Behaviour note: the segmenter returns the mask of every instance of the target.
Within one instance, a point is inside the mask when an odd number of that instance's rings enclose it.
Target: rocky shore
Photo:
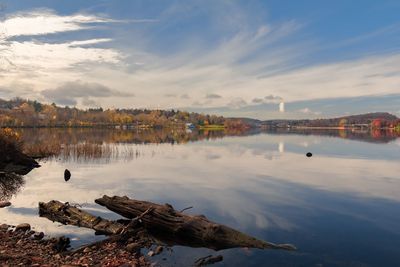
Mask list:
[[[130,246],[126,246],[117,242],[102,242],[76,250],[67,250],[69,243],[69,239],[64,237],[54,238],[46,238],[44,233],[32,231],[29,224],[22,224],[15,227],[3,223],[0,227],[0,265],[3,266],[100,266],[121,266],[128,267],[151,266],[140,252],[140,246],[134,247]]]

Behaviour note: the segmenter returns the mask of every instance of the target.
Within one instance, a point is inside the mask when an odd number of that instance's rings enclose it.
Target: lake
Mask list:
[[[60,146],[60,151],[56,156],[40,161],[42,167],[34,170],[24,177],[6,195],[13,205],[6,209],[0,209],[1,222],[12,224],[28,222],[38,231],[43,231],[48,235],[69,235],[76,246],[99,239],[91,230],[53,223],[46,219],[38,217],[38,202],[55,199],[81,205],[83,209],[106,218],[116,219],[120,217],[93,203],[95,199],[105,195],[125,195],[133,198],[160,203],[169,203],[178,210],[194,206],[185,212],[189,214],[203,214],[212,220],[232,227],[261,239],[277,243],[292,243],[299,249],[295,252],[264,250],[233,249],[216,252],[206,249],[198,249],[176,246],[160,255],[153,258],[163,266],[190,266],[197,258],[209,255],[224,255],[224,261],[214,266],[398,266],[400,261],[400,141],[395,135],[384,133],[330,131],[307,131],[297,132],[285,131],[235,133],[175,131],[151,131],[84,129],[21,129],[27,146]],[[64,181],[63,173],[67,167],[73,175],[69,182]],[[306,157],[306,152],[313,152],[313,157]]]

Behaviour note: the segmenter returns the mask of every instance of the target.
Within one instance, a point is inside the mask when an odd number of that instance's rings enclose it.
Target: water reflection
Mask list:
[[[17,174],[11,173],[0,172],[0,201],[7,201],[11,199],[13,195],[17,194],[21,189],[25,182],[23,177],[22,176]]]
[[[44,145],[55,142],[63,144],[77,144],[85,141],[91,143],[99,144],[106,143],[151,144],[159,144],[163,143],[176,144],[181,144],[193,141],[206,140],[213,140],[221,138],[225,136],[241,136],[258,133],[260,131],[242,131],[238,130],[220,131],[187,131],[179,129],[166,129],[130,130],[105,129],[93,128],[77,128],[79,129],[70,128],[66,129],[62,128],[38,128],[36,129],[27,128],[23,129],[16,129],[24,138],[24,142],[29,145],[33,145],[36,143]]]
[[[204,131],[166,130],[128,130],[106,129],[91,128],[69,129],[62,129],[58,128],[46,129],[40,128],[38,129],[16,129],[22,137],[23,136],[25,152],[29,155],[40,158],[44,157],[49,158],[56,158],[63,161],[109,163],[114,159],[118,159],[131,160],[142,155],[141,151],[132,146],[127,146],[127,144],[182,144],[190,142],[205,140],[215,140],[227,136],[239,136],[257,133],[250,131],[244,132],[239,130],[221,131]],[[152,154],[154,157],[154,150]]]
[[[301,136],[323,136],[336,137],[351,140],[356,140],[374,143],[387,143],[393,141],[397,138],[399,133],[392,131],[376,131],[360,130],[346,131],[342,130],[288,129],[280,129],[264,130],[260,129],[246,130],[213,131],[179,130],[172,129],[162,130],[126,130],[87,128],[73,129],[62,129],[58,128],[48,129],[38,128],[40,129],[17,129],[23,137],[25,144],[25,152],[31,156],[40,158],[44,157],[57,159],[65,162],[70,161],[85,163],[96,163],[105,164],[120,159],[129,161],[144,155],[144,152],[138,149],[138,146],[130,146],[130,144],[186,144],[184,143],[206,140],[217,140],[225,137],[242,136],[250,136],[259,134]],[[278,145],[277,153],[271,149],[266,150],[270,152],[265,157],[272,160],[285,152],[285,145],[284,140],[279,140]],[[304,140],[299,146],[312,148],[314,144],[315,146],[316,138],[310,143]],[[151,155],[154,156],[155,151],[151,151]],[[265,147],[262,147],[261,150],[265,151]]]
[[[202,131],[193,130],[188,131],[179,129],[137,130],[97,129],[99,128],[80,128],[76,129],[70,128],[66,129],[62,128],[43,128],[33,129],[28,128],[24,129],[16,129],[23,137],[27,147],[36,150],[30,146],[48,146],[60,144],[79,144],[83,142],[94,144],[112,143],[139,144],[159,144],[163,143],[180,144],[196,141],[209,140],[216,140],[224,137],[241,136],[248,136],[262,133],[273,134],[326,136],[377,143],[388,143],[400,137],[400,132],[381,130],[339,130],[333,129],[329,130],[303,129],[273,129],[265,130],[261,129],[241,130],[209,131],[206,130]]]
[[[179,142],[153,143],[138,143],[134,133],[113,130],[109,133],[77,131],[77,133],[69,132],[63,137],[59,130],[54,129],[56,137],[65,145],[78,145],[84,142],[115,147],[125,146],[141,154],[133,160],[127,160],[123,157],[111,160],[108,164],[93,164],[55,158],[49,160],[41,167],[28,174],[24,188],[12,200],[13,208],[0,210],[0,217],[10,223],[29,222],[41,231],[51,234],[66,233],[86,242],[95,238],[90,230],[61,227],[37,216],[32,211],[37,210],[37,202],[55,199],[82,204],[84,209],[107,218],[120,217],[94,204],[93,200],[104,195],[126,195],[139,199],[162,203],[170,203],[177,209],[194,206],[188,213],[195,214],[204,214],[212,220],[223,223],[260,238],[279,243],[286,242],[295,244],[300,250],[296,253],[284,253],[275,251],[239,250],[222,251],[225,259],[221,266],[396,266],[400,253],[400,187],[399,142],[359,142],[343,136],[301,134],[287,133],[264,133],[239,137],[230,136],[175,145]],[[210,251],[202,249],[193,250],[175,246],[173,256],[166,262],[166,266],[190,266],[196,257],[208,255]],[[67,167],[74,176],[67,184],[64,180],[63,173]],[[305,155],[310,150],[314,156],[308,159]],[[27,139],[43,138],[44,134],[39,137],[29,135]],[[109,137],[116,137],[114,146]],[[121,141],[120,136],[131,136]],[[105,152],[104,157],[111,156]]]
[[[276,129],[270,129],[265,132],[272,134],[285,134],[304,135],[325,136],[336,137],[346,139],[355,140],[374,143],[387,143],[395,140],[400,137],[400,132],[393,129],[389,130],[373,129],[314,129],[305,129],[283,128]]]

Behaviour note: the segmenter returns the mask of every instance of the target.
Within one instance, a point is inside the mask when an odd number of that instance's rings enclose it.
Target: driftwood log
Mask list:
[[[196,247],[205,247],[217,250],[239,247],[244,247],[264,249],[274,249],[295,250],[296,248],[289,244],[276,244],[260,240],[240,232],[224,225],[218,224],[209,220],[204,216],[193,216],[174,210],[172,206],[168,204],[163,205],[155,204],[150,202],[134,200],[127,197],[115,197],[104,196],[95,200],[95,202],[129,219],[133,219],[147,212],[147,214],[141,218],[145,228],[155,237],[161,237],[161,240],[168,243]]]
[[[260,240],[245,234],[226,226],[215,223],[209,220],[204,216],[191,216],[175,210],[170,204],[161,205],[149,202],[130,199],[126,197],[112,197],[104,196],[95,202],[131,220],[122,222],[111,221],[100,217],[95,216],[67,203],[64,203],[54,200],[47,203],[39,202],[39,215],[60,223],[93,229],[98,233],[115,236],[117,239],[126,238],[130,236],[136,235],[139,227],[146,230],[145,236],[149,241],[150,237],[147,232],[151,234],[153,240],[156,239],[169,245],[181,245],[193,247],[204,247],[218,250],[239,247],[244,247],[264,249],[274,249],[295,250],[295,247],[289,244],[276,244]]]
[[[63,203],[59,201],[53,200],[47,203],[39,202],[39,214],[41,217],[45,217],[52,221],[56,221],[63,224],[72,225],[93,229],[99,233],[102,233],[106,235],[116,235],[122,233],[126,227],[122,224],[117,222],[107,220],[93,215],[67,203]]]

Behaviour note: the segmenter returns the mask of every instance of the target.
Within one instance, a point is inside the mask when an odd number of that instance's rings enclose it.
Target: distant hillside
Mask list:
[[[231,118],[226,118],[226,120],[235,121],[240,121],[244,124],[252,128],[257,127],[261,125],[262,121],[261,121],[257,119],[247,118],[237,117],[233,118],[233,117]]]
[[[380,119],[388,121],[394,121],[399,119],[398,117],[392,114],[385,112],[377,112],[375,113],[371,113],[356,115],[346,116],[333,119],[334,120],[339,121],[344,119],[348,121],[350,123],[369,123],[376,119]]]
[[[356,115],[345,116],[336,118],[326,119],[304,120],[269,120],[261,122],[261,125],[265,127],[337,127],[346,128],[357,127],[361,127],[390,128],[399,127],[400,123],[400,119],[396,116],[392,114],[385,112],[378,112],[374,113],[371,113]]]

